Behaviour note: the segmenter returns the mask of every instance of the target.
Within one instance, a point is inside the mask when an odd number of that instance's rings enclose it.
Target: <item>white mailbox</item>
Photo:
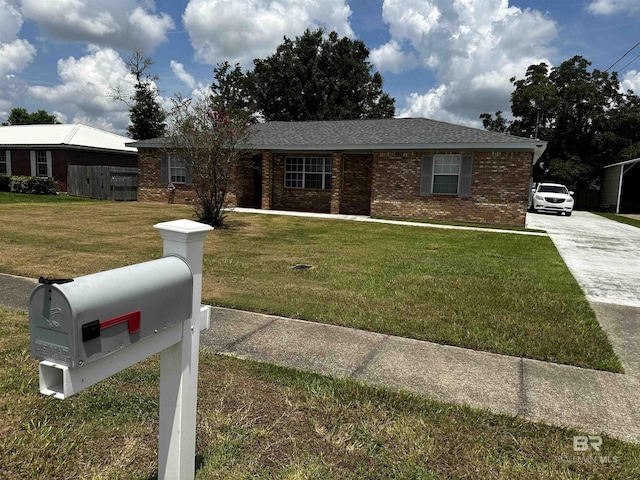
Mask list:
[[[192,317],[193,277],[190,267],[181,257],[168,256],[160,259],[77,278],[67,283],[37,285],[30,298],[29,312],[32,357],[76,369],[115,352]]]

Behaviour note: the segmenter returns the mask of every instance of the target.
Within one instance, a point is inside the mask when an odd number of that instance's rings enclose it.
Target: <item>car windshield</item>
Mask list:
[[[551,193],[568,194],[568,190],[564,186],[558,185],[541,185],[538,191],[542,193]]]

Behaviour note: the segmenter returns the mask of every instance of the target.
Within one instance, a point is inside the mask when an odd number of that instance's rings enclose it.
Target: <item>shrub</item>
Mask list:
[[[8,192],[10,191],[10,187],[11,177],[7,175],[0,175],[0,192]]]
[[[10,191],[14,193],[45,195],[55,195],[58,193],[57,184],[52,178],[44,177],[20,176],[12,176],[10,182]]]

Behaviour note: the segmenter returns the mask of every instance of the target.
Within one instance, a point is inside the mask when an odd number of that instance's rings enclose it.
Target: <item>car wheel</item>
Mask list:
[[[571,216],[572,214],[572,212],[566,212],[565,216],[566,215],[567,216]]]

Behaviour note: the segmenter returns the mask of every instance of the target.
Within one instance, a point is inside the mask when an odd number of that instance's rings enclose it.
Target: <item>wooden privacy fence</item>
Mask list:
[[[69,195],[105,200],[128,201],[137,201],[138,179],[138,169],[130,167],[98,166],[69,165],[68,170],[67,186]]]

